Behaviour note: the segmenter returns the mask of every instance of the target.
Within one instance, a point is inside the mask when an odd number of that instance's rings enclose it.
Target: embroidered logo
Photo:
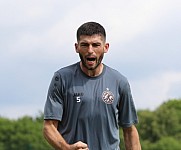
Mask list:
[[[114,100],[114,96],[113,93],[108,89],[110,88],[106,88],[106,92],[105,90],[102,94],[102,100],[107,104],[112,104]]]

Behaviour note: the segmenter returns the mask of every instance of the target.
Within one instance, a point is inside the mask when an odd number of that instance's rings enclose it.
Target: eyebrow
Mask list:
[[[98,44],[98,45],[102,43],[100,42],[94,42],[90,43],[85,41],[81,41],[83,42],[80,42],[80,44]]]

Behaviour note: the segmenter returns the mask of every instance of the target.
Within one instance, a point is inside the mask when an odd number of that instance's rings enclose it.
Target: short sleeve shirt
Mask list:
[[[124,128],[129,127],[133,124],[138,123],[138,120],[134,103],[133,101],[129,84],[126,78],[117,71],[105,65],[102,73],[98,76],[94,77],[90,77],[83,73],[80,67],[80,62],[72,65],[61,69],[56,72],[53,77],[49,88],[46,103],[44,109],[44,119],[52,119],[59,120],[58,130],[67,142],[67,143],[72,144],[78,141],[84,142],[88,144],[89,150],[119,150],[120,139],[119,136],[119,126]]]

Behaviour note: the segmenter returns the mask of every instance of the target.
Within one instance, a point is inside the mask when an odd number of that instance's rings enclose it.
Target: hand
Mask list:
[[[79,141],[75,143],[71,145],[70,144],[70,149],[68,150],[89,150],[88,147],[88,145],[87,144],[80,141]]]

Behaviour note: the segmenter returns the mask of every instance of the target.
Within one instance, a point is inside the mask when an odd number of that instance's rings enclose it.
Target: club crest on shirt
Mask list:
[[[114,96],[112,92],[108,89],[110,88],[106,88],[106,89],[102,94],[102,100],[107,104],[112,104],[114,100]]]

